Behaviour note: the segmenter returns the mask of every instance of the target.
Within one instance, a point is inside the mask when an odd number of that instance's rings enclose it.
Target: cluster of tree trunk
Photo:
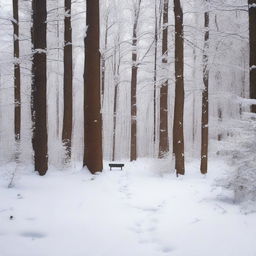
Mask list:
[[[100,63],[99,40],[99,1],[92,2],[88,0],[86,22],[88,28],[85,41],[84,92],[84,165],[93,173],[98,172],[102,170],[102,128],[100,96]],[[46,1],[42,1],[32,0],[32,21],[33,25],[31,30],[33,50],[32,73],[31,110],[33,129],[32,146],[33,144],[35,169],[40,175],[45,175],[48,169],[47,118],[47,42],[46,38],[47,32],[47,16]],[[66,160],[70,160],[71,156],[72,126],[72,114],[73,110],[72,91],[73,70],[72,61],[72,37],[71,14],[71,0],[65,0],[65,15],[64,22],[65,26],[64,37],[64,109],[62,138],[63,144],[66,150]],[[20,133],[20,71],[18,61],[15,64],[15,138],[19,141]],[[19,58],[18,31],[18,0],[13,0],[14,19],[13,23],[14,29],[14,57]]]
[[[87,30],[84,42],[85,50],[84,75],[84,153],[83,164],[93,173],[101,171],[103,167],[102,162],[102,124],[101,109],[103,102],[105,88],[106,62],[105,54],[100,55],[100,43],[99,0],[86,0],[86,20]],[[33,53],[32,64],[31,104],[32,130],[32,143],[34,154],[35,169],[40,175],[44,175],[48,169],[47,98],[47,1],[32,0],[32,24],[31,33]],[[154,116],[153,139],[155,146],[157,141],[157,105],[159,104],[159,144],[158,157],[163,159],[169,151],[168,116],[168,77],[161,83],[159,102],[157,101],[157,65],[159,34],[162,33],[162,63],[165,70],[168,65],[168,28],[169,0],[155,1],[154,58],[154,65],[153,84],[154,88],[153,103]],[[175,167],[177,175],[185,175],[184,135],[183,119],[184,111],[184,41],[183,12],[180,0],[173,0],[175,39],[175,94],[173,128],[173,154],[175,158]],[[66,161],[71,161],[73,114],[73,58],[71,14],[72,4],[71,0],[65,0],[63,63],[64,63],[63,94],[63,116],[62,139],[66,154]],[[137,51],[138,39],[138,29],[142,0],[135,0],[133,4],[133,13],[131,71],[130,147],[130,161],[137,160],[137,81],[139,64]],[[204,25],[203,80],[201,128],[201,173],[206,174],[208,170],[209,96],[209,25],[210,15],[207,8],[204,14]],[[21,88],[19,36],[19,0],[13,0],[13,45],[14,67],[14,132],[18,153],[21,131]],[[256,99],[256,0],[248,0],[249,14],[250,76],[250,99]],[[113,61],[114,93],[113,118],[113,137],[112,160],[115,160],[117,102],[121,60],[120,38],[117,38],[114,48]],[[104,47],[105,52],[108,46],[108,32],[109,28],[108,13],[106,21]],[[251,106],[251,112],[256,113],[256,103]],[[222,120],[222,112],[220,108],[217,116]],[[206,8],[210,0],[205,0]],[[221,135],[217,138],[221,140]]]

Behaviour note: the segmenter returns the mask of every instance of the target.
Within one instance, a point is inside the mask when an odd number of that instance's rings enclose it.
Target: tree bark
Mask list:
[[[63,121],[62,140],[64,147],[65,145],[67,159],[65,160],[70,160],[71,156],[72,136],[72,131],[73,109],[73,81],[72,48],[72,36],[71,13],[71,0],[65,0],[65,17],[64,22],[65,26],[64,37],[64,93],[64,106]]]
[[[87,34],[85,38],[85,47],[84,92],[84,155],[83,166],[87,166],[91,173],[101,172],[103,168],[102,157],[102,129],[101,106],[100,66],[99,37],[100,33],[99,14],[99,0],[86,0],[86,14]]]
[[[250,98],[252,99],[256,99],[256,25],[255,27],[256,19],[256,0],[248,0],[249,14],[249,34],[250,54]],[[251,106],[251,112],[256,113],[256,104],[255,104]]]
[[[174,5],[175,27],[175,99],[174,114],[173,137],[173,152],[175,156],[175,167],[177,175],[182,174],[180,175],[185,175],[184,152],[184,135],[183,126],[184,104],[184,50],[183,27],[183,13],[181,5],[179,0],[174,0]]]
[[[33,51],[32,72],[33,76],[32,85],[32,101],[31,103],[33,127],[33,135],[32,142],[34,151],[35,171],[38,171],[40,175],[45,175],[47,171],[48,167],[48,146],[47,139],[48,141],[47,126],[47,68],[46,55],[47,45],[46,38],[47,28],[46,24],[47,17],[46,0],[32,0],[33,16],[32,39],[33,47]]]
[[[138,0],[137,5],[134,10],[134,19],[133,28],[132,49],[132,61],[131,82],[131,134],[130,155],[130,160],[133,161],[137,159],[137,107],[137,101],[136,97],[137,91],[137,75],[138,71],[137,58],[137,29],[140,10],[140,8],[141,0]]]
[[[161,86],[160,91],[160,127],[159,148],[159,158],[163,158],[169,150],[169,146],[168,127],[168,79],[166,79]],[[168,10],[169,0],[164,0],[163,9],[163,28],[162,49],[162,62],[165,70],[168,62]]]
[[[14,117],[15,137],[16,142],[20,142],[21,122],[21,95],[20,86],[21,82],[20,75],[20,66],[19,59],[20,55],[19,42],[19,4],[18,0],[13,0],[13,23],[12,21],[13,27],[13,39],[14,49],[13,47],[14,53],[14,104],[15,102]]]
[[[208,134],[209,112],[209,101],[208,97],[209,81],[208,57],[209,51],[209,13],[207,10],[204,15],[204,29],[205,27],[204,44],[203,65],[203,78],[204,88],[202,94],[202,107],[201,128],[201,162],[200,169],[202,174],[206,174],[208,170]]]

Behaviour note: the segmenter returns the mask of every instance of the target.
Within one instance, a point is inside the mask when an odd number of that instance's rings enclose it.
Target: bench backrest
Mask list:
[[[124,164],[109,164],[110,167],[124,167]]]

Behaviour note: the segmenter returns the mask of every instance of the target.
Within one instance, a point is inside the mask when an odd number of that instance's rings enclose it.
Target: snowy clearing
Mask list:
[[[230,167],[220,160],[210,162],[209,173],[205,178],[198,173],[198,162],[194,161],[188,164],[186,177],[177,178],[172,174],[166,172],[158,173],[157,166],[153,164],[153,160],[142,159],[135,163],[126,163],[124,171],[114,170],[110,172],[107,167],[101,175],[92,175],[83,170],[61,172],[50,170],[44,178],[26,170],[20,171],[16,178],[15,187],[7,188],[9,176],[5,176],[0,181],[0,240],[1,256],[49,256],[54,255],[71,256],[145,256],[161,256],[165,255],[180,256],[232,256],[256,256],[256,250],[255,240],[256,234],[256,213],[244,215],[239,206],[233,203],[233,196],[232,192],[216,186],[215,179],[225,176]],[[11,164],[1,170],[10,174]]]

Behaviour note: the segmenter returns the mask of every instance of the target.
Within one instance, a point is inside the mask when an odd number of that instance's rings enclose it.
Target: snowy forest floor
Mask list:
[[[45,176],[41,177],[27,170],[20,170],[16,177],[14,188],[7,188],[10,176],[6,174],[15,166],[10,164],[1,169],[2,173],[0,181],[0,256],[7,256],[144,256],[217,256],[256,256],[256,213],[245,214],[241,209],[240,205],[234,203],[234,196],[232,191],[217,185],[216,179],[225,178],[231,167],[219,158],[209,161],[209,174],[202,176],[198,171],[199,161],[192,161],[187,163],[187,176],[177,178],[173,173],[157,171],[162,167],[148,159],[142,159],[134,163],[126,163],[124,171],[115,170],[109,171],[107,166],[101,175],[92,175],[84,170],[72,170],[64,172],[55,170],[51,171]]]

